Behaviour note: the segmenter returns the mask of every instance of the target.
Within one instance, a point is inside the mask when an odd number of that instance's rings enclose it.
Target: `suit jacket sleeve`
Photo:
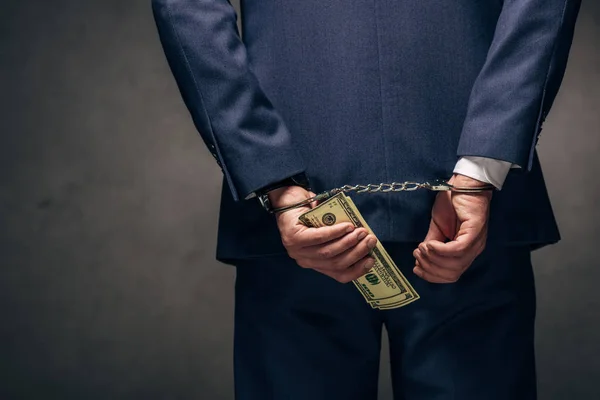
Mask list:
[[[575,22],[580,8],[581,0],[505,0],[496,28],[493,41],[482,69],[473,86],[466,117],[458,148],[458,156],[478,156],[499,159],[519,165],[527,171],[531,169],[535,147],[544,121],[556,96],[564,74],[573,37]]]
[[[283,121],[261,88],[249,65],[246,50],[238,34],[234,9],[227,0],[152,0],[152,6],[159,34],[167,59],[185,103],[200,134],[222,170],[234,199],[246,198],[256,190],[304,171],[304,163],[291,141],[290,135]]]

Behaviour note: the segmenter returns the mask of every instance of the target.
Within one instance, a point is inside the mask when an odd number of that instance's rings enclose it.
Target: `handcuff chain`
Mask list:
[[[496,189],[493,185],[477,187],[456,187],[443,180],[436,180],[432,182],[421,183],[410,181],[406,181],[401,183],[395,182],[390,183],[346,185],[323,192],[303,201],[290,205],[271,210],[270,212],[275,213],[282,212],[309,204],[315,201],[324,201],[333,196],[342,192],[347,193],[353,192],[358,193],[383,193],[409,191],[415,191],[419,189],[427,189],[433,191],[450,191],[466,193],[477,193]]]
[[[417,182],[406,181],[401,183],[396,182],[388,183],[371,184],[363,185],[345,185],[341,187],[333,190],[337,192],[341,191],[347,193],[351,192],[362,193],[375,193],[379,192],[384,193],[393,192],[410,191],[414,191],[424,187],[426,187],[430,184],[421,184]]]

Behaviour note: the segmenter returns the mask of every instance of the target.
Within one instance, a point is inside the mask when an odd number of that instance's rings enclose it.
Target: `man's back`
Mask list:
[[[443,0],[421,1],[274,1],[242,1],[243,35],[250,65],[260,85],[285,122],[316,192],[343,185],[403,181],[422,181],[449,177],[457,160],[457,154],[505,159],[511,158],[530,174],[514,168],[501,192],[494,197],[490,225],[490,242],[529,243],[537,246],[557,241],[559,236],[533,147],[555,92],[544,98],[544,88],[560,85],[561,68],[547,79],[555,42],[542,42],[537,35],[522,41],[507,36],[508,43],[492,43],[500,18],[499,30],[511,31],[510,18],[527,18],[527,5],[516,6],[502,14],[502,2],[455,1]],[[355,200],[381,241],[419,241],[426,235],[434,196],[430,192],[355,196]],[[223,194],[218,253],[219,258],[226,259],[284,251],[274,222],[252,203],[234,203],[225,180]],[[526,65],[527,57],[535,56],[545,62]],[[561,51],[568,51],[568,37],[556,47]],[[248,235],[247,226],[251,226],[256,235]],[[507,106],[520,110],[515,114]],[[563,61],[555,56],[554,63]],[[560,14],[563,10],[548,10]]]

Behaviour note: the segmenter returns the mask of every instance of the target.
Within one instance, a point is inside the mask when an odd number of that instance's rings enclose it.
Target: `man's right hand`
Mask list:
[[[363,228],[355,228],[351,223],[342,223],[331,226],[315,228],[307,227],[299,221],[298,217],[312,208],[314,205],[292,209],[276,215],[276,219],[283,243],[290,257],[294,259],[301,267],[316,270],[342,283],[347,283],[367,273],[374,265],[375,261],[368,253],[377,245],[377,239]],[[288,186],[269,192],[268,196],[273,207],[277,208],[296,203],[314,196],[314,193],[310,192],[299,186]]]

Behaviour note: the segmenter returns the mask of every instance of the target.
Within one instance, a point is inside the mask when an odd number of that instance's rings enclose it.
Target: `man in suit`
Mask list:
[[[295,0],[242,0],[243,42],[237,34],[235,10],[227,0],[153,0],[153,10],[167,59],[196,126],[224,174],[217,253],[217,259],[237,266],[235,333],[235,386],[237,399],[376,399],[381,329],[385,324],[389,334],[394,393],[397,399],[534,399],[536,395],[534,345],[535,296],[530,251],[560,240],[535,149],[541,128],[559,88],[565,68],[581,0]],[[314,193],[342,185],[402,181],[423,181],[450,177],[454,186],[494,186],[498,191],[475,193],[444,192],[378,193],[353,196],[356,204],[378,238],[345,224],[306,229],[297,219],[310,205],[274,215],[264,212],[255,197],[270,201],[270,207],[283,207],[308,198]],[[393,311],[372,310],[352,285],[344,284],[364,274],[374,264],[368,253],[379,239],[422,297],[417,302]]]

